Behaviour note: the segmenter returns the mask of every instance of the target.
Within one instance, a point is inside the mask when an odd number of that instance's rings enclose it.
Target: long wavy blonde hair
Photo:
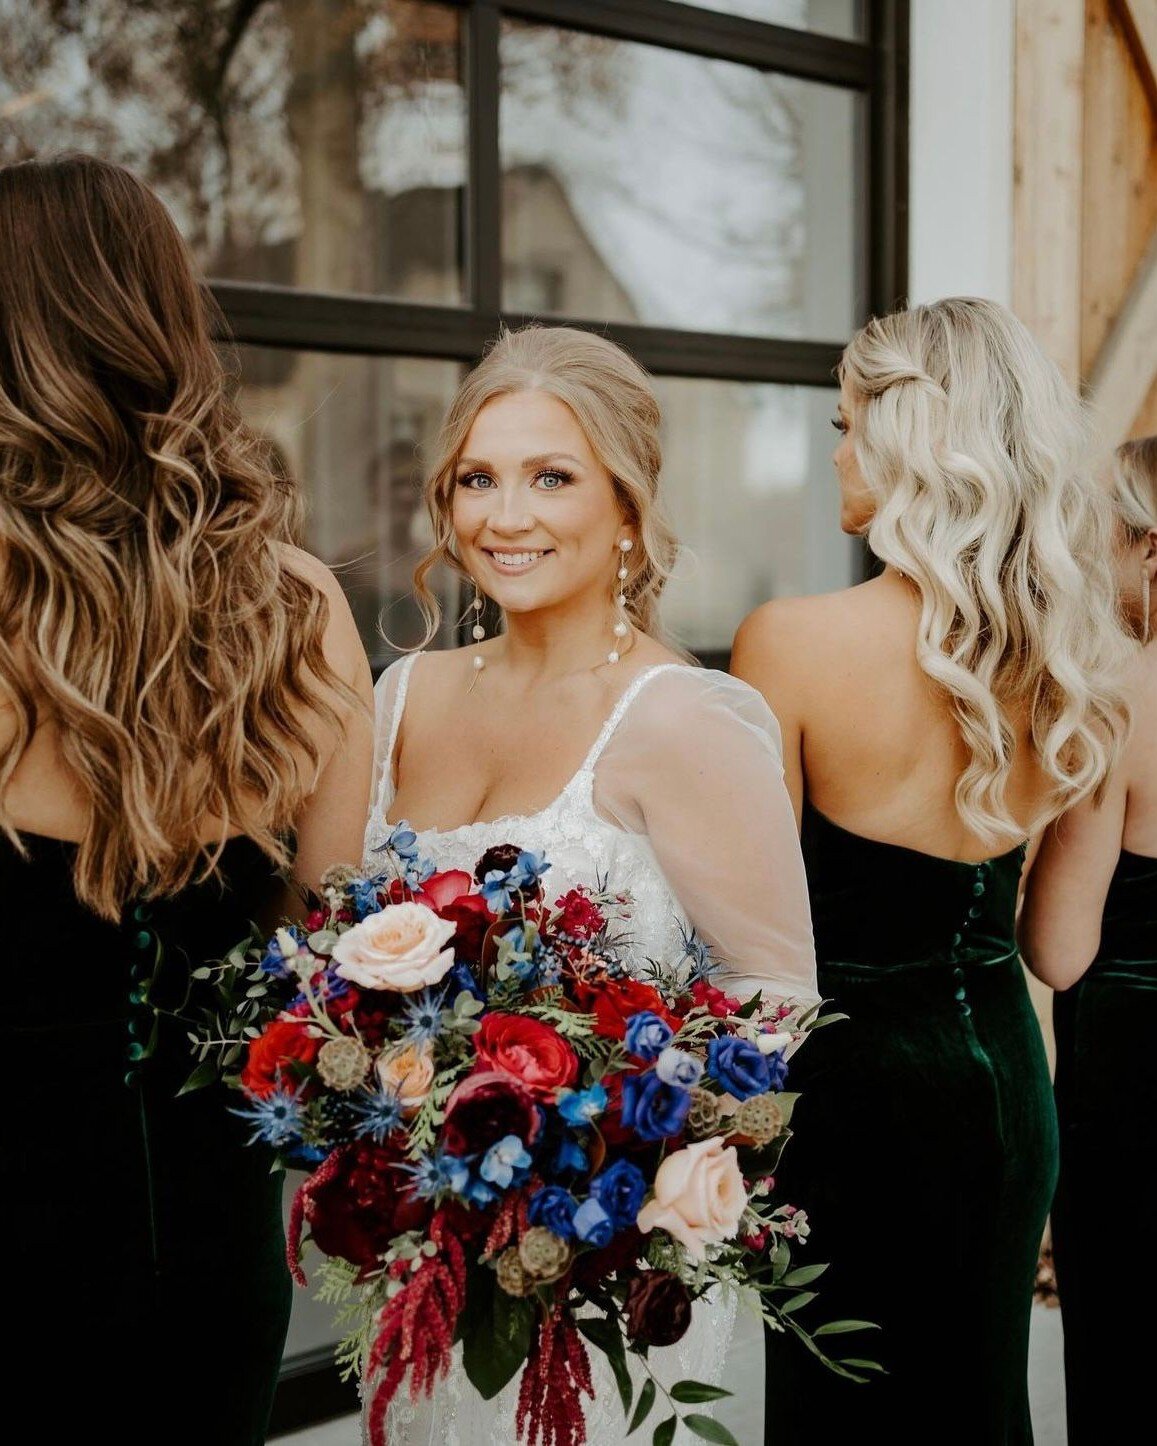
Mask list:
[[[1024,836],[1005,801],[1020,719],[1028,718],[1035,755],[1051,789],[1038,824],[1101,788],[1121,749],[1128,726],[1121,677],[1131,649],[1118,621],[1110,558],[1111,510],[1088,470],[1089,431],[1080,401],[1022,324],[995,302],[953,298],[874,319],[853,338],[841,362],[841,374],[856,401],[856,457],[878,505],[867,536],[875,554],[914,581],[922,598],[916,650],[920,666],[947,694],[969,756],[955,788],[959,815],[979,838],[990,843]]]
[[[1126,441],[1116,449],[1112,479],[1113,494],[1120,519],[1131,540],[1138,540],[1157,525],[1157,435]]]
[[[573,412],[595,454],[611,474],[614,491],[627,520],[637,528],[639,543],[626,559],[631,572],[624,586],[628,616],[638,630],[665,641],[658,613],[659,598],[678,557],[678,542],[663,513],[658,494],[662,458],[659,403],[646,371],[620,347],[601,336],[574,328],[531,325],[502,332],[478,365],[465,377],[447,411],[426,483],[425,496],[435,541],[416,568],[413,585],[427,622],[426,646],[436,633],[440,619],[439,603],[426,579],[440,563],[468,577],[455,553],[452,517],[456,465],[472,425],[487,401],[514,392],[541,391],[558,398]]]
[[[0,826],[17,849],[24,849],[4,800],[7,788],[38,727],[53,726],[61,754],[85,801],[88,819],[75,858],[76,894],[99,915],[114,919],[138,892],[169,893],[213,869],[228,834],[243,830],[280,864],[288,862],[285,839],[319,766],[316,719],[337,726],[333,697],[347,693],[322,655],[328,602],[318,589],[287,566],[284,545],[296,537],[300,504],[294,489],[269,464],[265,449],[239,422],[212,338],[215,309],[195,277],[184,243],[160,201],[131,173],[88,156],[0,168],[0,705],[12,711],[16,731],[0,752]],[[213,844],[201,843],[207,818],[216,820]]]

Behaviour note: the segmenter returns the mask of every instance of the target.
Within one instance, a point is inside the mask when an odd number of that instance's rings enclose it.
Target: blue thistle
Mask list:
[[[390,1134],[403,1124],[403,1112],[400,1099],[396,1091],[383,1088],[358,1096],[351,1105],[358,1118],[352,1129],[357,1138],[371,1138],[375,1144],[382,1145]]]
[[[425,989],[416,995],[406,997],[402,1007],[402,1013],[407,1025],[406,1031],[402,1038],[404,1043],[415,1046],[420,1046],[433,1042],[443,1031],[442,1014],[446,996],[444,989],[436,993],[430,989]]]
[[[259,1096],[246,1090],[249,1107],[242,1109],[230,1109],[230,1113],[249,1122],[254,1127],[249,1144],[264,1143],[277,1148],[286,1148],[300,1142],[303,1128],[300,1099],[304,1083],[291,1090],[280,1083],[269,1095]]]
[[[463,1159],[440,1150],[424,1157],[414,1164],[400,1167],[415,1176],[415,1192],[421,1199],[436,1199],[444,1194],[462,1194],[467,1190],[470,1179],[469,1167]]]

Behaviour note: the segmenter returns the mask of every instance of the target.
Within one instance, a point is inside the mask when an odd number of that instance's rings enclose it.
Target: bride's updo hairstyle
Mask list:
[[[607,339],[580,329],[532,325],[503,332],[460,386],[445,416],[425,492],[435,543],[415,571],[415,590],[427,622],[426,646],[436,633],[441,611],[426,578],[441,563],[467,577],[453,549],[452,511],[458,459],[475,420],[486,403],[503,395],[537,390],[554,396],[572,411],[596,456],[611,474],[614,490],[627,521],[637,527],[638,543],[625,559],[630,572],[624,587],[630,621],[641,631],[662,640],[657,604],[677,558],[678,543],[662,512],[658,497],[661,463],[660,408],[648,375],[624,350]],[[608,595],[614,575],[608,561]]]
[[[969,757],[955,788],[958,813],[979,838],[993,844],[1024,837],[1004,799],[1014,751],[1014,717],[1028,717],[1039,763],[1053,787],[1039,824],[1101,788],[1118,755],[1127,729],[1121,678],[1130,647],[1120,625],[1110,560],[1111,510],[1088,470],[1088,427],[1080,401],[1022,324],[1000,305],[980,299],[952,298],[874,319],[852,339],[839,370],[853,397],[855,453],[865,482],[877,506],[867,536],[874,553],[912,580],[922,597],[917,648],[919,665],[950,699]]]
[[[73,870],[78,898],[110,920],[139,892],[170,893],[212,870],[228,833],[244,831],[280,864],[288,861],[283,838],[311,787],[320,759],[308,718],[341,724],[330,698],[355,696],[333,675],[322,652],[328,605],[323,592],[286,565],[284,544],[296,538],[299,501],[227,398],[227,381],[211,335],[216,311],[165,208],[146,186],[121,167],[80,155],[0,168],[0,705],[15,721],[14,737],[0,749],[0,826],[18,849],[24,849],[3,802],[4,792],[39,725],[50,725],[88,811]],[[216,819],[220,835],[202,847],[206,817]]]

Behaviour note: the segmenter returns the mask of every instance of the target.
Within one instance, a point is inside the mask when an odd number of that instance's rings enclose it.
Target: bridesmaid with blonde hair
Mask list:
[[[767,603],[741,626],[733,669],[766,695],[783,727],[786,777],[799,816],[815,926],[820,992],[851,1018],[824,1030],[801,1056],[792,1083],[804,1092],[779,1183],[815,1216],[814,1255],[833,1264],[821,1283],[825,1310],[879,1322],[881,1334],[864,1350],[887,1370],[866,1386],[821,1379],[791,1340],[769,1339],[767,1440],[777,1446],[858,1440],[986,1446],[1032,1441],[1026,1382],[1029,1319],[1037,1254],[1056,1175],[1056,1123],[1046,1057],[1018,955],[1013,920],[1028,835],[1106,784],[1125,733],[1120,675],[1127,653],[1105,549],[1107,506],[1084,472],[1086,430],[1079,401],[1015,317],[991,302],[957,297],[872,320],[848,345],[841,364],[836,462],[844,531],[865,537],[884,566],[880,576],[840,594]]]
[[[1029,877],[1020,929],[1025,959],[1034,973],[1053,988],[1057,1059],[1055,1094],[1061,1130],[1060,1175],[1052,1213],[1052,1232],[1064,1327],[1069,1446],[1130,1439],[1148,1407],[1148,1341],[1124,1326],[1140,1303],[1135,1249],[1152,1231],[1157,1190],[1157,1082],[1150,1059],[1157,1020],[1157,644],[1157,436],[1122,445],[1117,454],[1112,487],[1118,515],[1115,555],[1123,614],[1144,646],[1136,664],[1132,691],[1133,731],[1124,762],[1114,773],[1102,800],[1082,802],[1049,827]]]

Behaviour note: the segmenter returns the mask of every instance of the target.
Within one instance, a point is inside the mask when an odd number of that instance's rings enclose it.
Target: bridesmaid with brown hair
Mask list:
[[[1089,800],[1064,815],[1048,830],[1028,880],[1020,932],[1025,958],[1035,975],[1053,988],[1057,1055],[1055,1092],[1061,1131],[1060,1174],[1052,1214],[1052,1232],[1064,1331],[1069,1446],[1131,1440],[1149,1407],[1149,1340],[1127,1324],[1144,1305],[1136,1248],[1151,1237],[1157,1211],[1157,1080],[1151,1060],[1157,1026],[1157,642],[1157,436],[1127,443],[1117,451],[1113,490],[1119,519],[1115,551],[1122,610],[1143,646],[1132,689],[1133,730],[1128,750],[1099,805]]]
[[[0,889],[7,982],[2,1038],[8,1117],[9,1293],[20,1314],[7,1359],[25,1408],[39,1413],[44,1440],[81,1440],[101,1431],[120,1443],[261,1446],[287,1327],[290,1290],[280,1213],[281,1182],[268,1153],[251,1147],[224,1085],[177,1096],[193,1065],[183,1023],[149,1006],[198,996],[194,972],[246,938],[250,920],[281,909],[284,871],[315,888],[328,864],[359,858],[373,755],[370,671],[342,592],[326,568],[295,546],[300,504],[231,405],[211,330],[218,318],[162,203],[127,170],[84,156],[0,168]]]

